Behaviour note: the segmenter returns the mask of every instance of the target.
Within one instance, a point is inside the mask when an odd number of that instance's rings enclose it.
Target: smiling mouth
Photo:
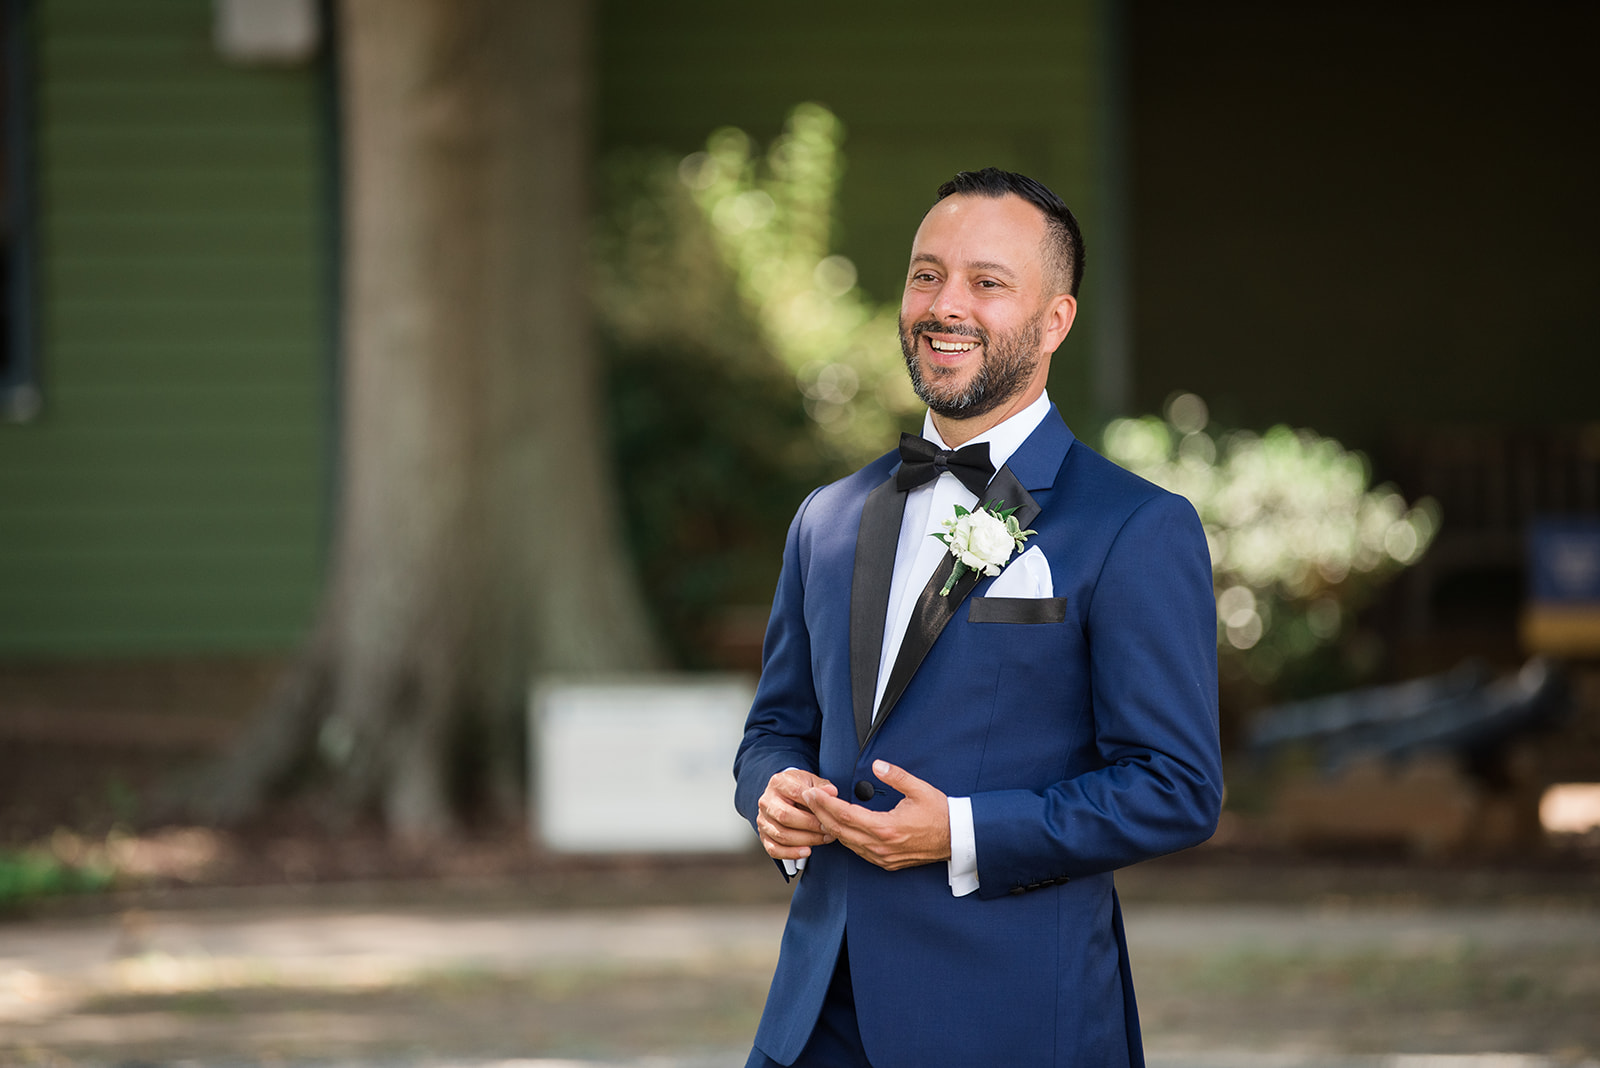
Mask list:
[[[940,341],[928,338],[928,344],[936,352],[948,355],[954,355],[964,353],[978,347],[978,342],[974,341],[962,342],[954,342]]]

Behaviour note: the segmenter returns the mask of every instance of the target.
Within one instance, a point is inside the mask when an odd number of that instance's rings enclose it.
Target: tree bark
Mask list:
[[[654,648],[617,529],[619,515],[603,448],[600,388],[585,282],[589,210],[589,4],[574,0],[341,0],[346,228],[342,469],[334,565],[316,635],[246,746],[233,754],[201,799],[201,811],[216,819],[239,819],[256,811],[315,749],[332,770],[341,809],[380,812],[392,833],[412,839],[439,837],[457,825],[468,793],[504,814],[518,806],[522,748],[518,728],[528,682],[537,674],[635,669],[654,663]]]

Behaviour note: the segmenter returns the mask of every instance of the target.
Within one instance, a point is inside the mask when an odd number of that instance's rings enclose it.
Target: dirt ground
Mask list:
[[[0,1065],[160,1065],[546,1065],[548,1058],[591,1065],[737,1068],[757,1020],[783,922],[785,889],[762,858],[754,856],[593,862],[524,875],[219,887],[151,887],[40,904],[0,921]],[[1432,867],[1366,862],[1290,862],[1202,852],[1132,868],[1121,880],[1147,1044],[1153,1065],[1239,1067],[1424,1065],[1495,1068],[1600,1065],[1600,879],[1573,867]]]
[[[0,672],[0,852],[24,850],[118,873],[108,891],[16,902],[0,913],[0,1066],[311,1066],[556,1068],[559,1063],[660,1068],[737,1068],[749,1046],[775,956],[788,891],[762,856],[572,858],[541,853],[517,827],[420,851],[397,848],[362,828],[327,829],[309,811],[288,812],[239,834],[182,826],[136,832],[142,805],[170,774],[216,750],[238,726],[210,713],[268,685],[273,666],[244,664],[210,677],[187,670],[84,680],[39,673]],[[1419,858],[1397,854],[1304,855],[1285,850],[1232,824],[1215,844],[1119,874],[1147,1044],[1153,1068],[1600,1068],[1600,839],[1564,841],[1520,855]],[[62,715],[63,702],[95,709]]]

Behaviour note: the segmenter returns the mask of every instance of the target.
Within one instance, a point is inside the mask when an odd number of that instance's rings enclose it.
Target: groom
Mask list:
[[[1076,219],[1055,194],[1028,177],[991,168],[945,182],[915,235],[900,317],[901,343],[914,388],[929,407],[923,434],[850,476],[811,493],[791,524],[764,646],[762,675],[735,764],[737,807],[796,884],[774,979],[748,1064],[893,1068],[1074,1066],[1103,1068],[1144,1063],[1113,870],[1206,840],[1217,822],[1222,788],[1216,717],[1215,621],[1208,547],[1188,503],[1114,466],[1076,440],[1044,393],[1051,356],[1073,326],[1084,255]],[[961,567],[939,536],[959,513],[986,505],[1019,521]]]

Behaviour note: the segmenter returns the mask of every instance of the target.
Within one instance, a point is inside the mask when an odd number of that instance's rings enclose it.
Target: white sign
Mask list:
[[[546,848],[567,852],[691,852],[736,851],[753,847],[754,831],[733,809],[733,761],[754,692],[743,676],[711,676],[656,676],[605,682],[547,682],[535,687],[531,699],[530,726],[533,821]]]
[[[315,0],[213,0],[213,35],[215,47],[222,56],[231,61],[247,64],[296,64],[308,61],[315,55],[321,36]]]

